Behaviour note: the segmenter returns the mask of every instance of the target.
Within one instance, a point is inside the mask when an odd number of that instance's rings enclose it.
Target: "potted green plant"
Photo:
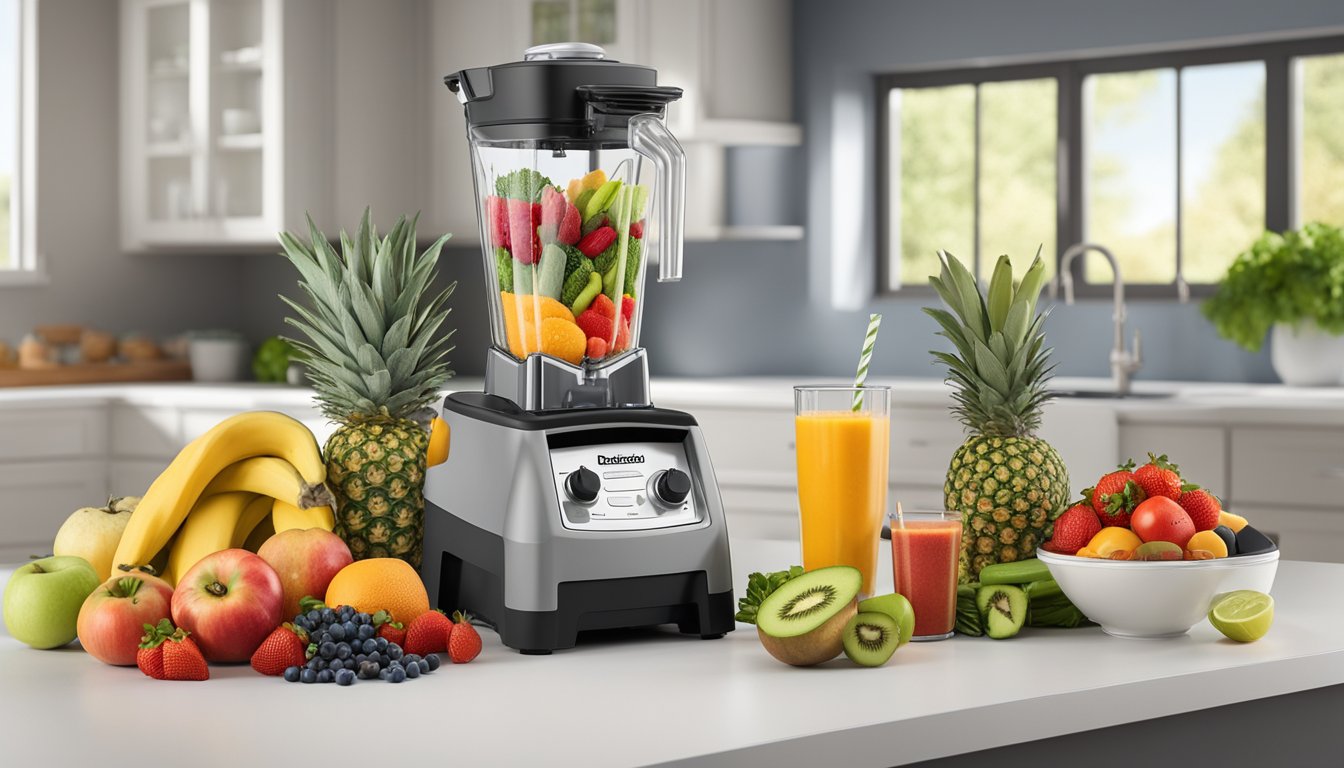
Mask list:
[[[1344,377],[1344,229],[1320,223],[1311,223],[1296,231],[1279,234],[1268,231],[1235,259],[1213,297],[1203,305],[1203,311],[1220,335],[1253,352],[1260,348],[1268,332],[1271,336],[1271,358],[1275,371],[1286,384],[1301,386],[1339,385]]]

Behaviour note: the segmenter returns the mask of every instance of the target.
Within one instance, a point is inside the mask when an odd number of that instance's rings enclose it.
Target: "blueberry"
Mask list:
[[[403,654],[401,647],[394,643],[390,643],[387,649],[386,654],[391,660],[396,661],[402,658]]]
[[[346,670],[341,670],[336,673],[335,680],[338,685],[345,686],[351,685],[355,679],[355,674],[352,670],[344,669]]]
[[[379,679],[384,680],[389,680],[390,676],[390,671],[386,669],[381,669],[378,674]]]
[[[404,669],[398,667],[392,669],[389,673],[388,681],[392,683],[400,683],[405,681],[406,677],[406,673]]]
[[[325,669],[317,673],[317,682],[322,683],[330,683],[335,681],[335,672],[329,669]]]
[[[421,670],[418,664],[414,663],[405,668],[404,672],[406,677],[409,679],[414,679],[420,676]]]
[[[314,609],[308,612],[306,616],[309,623],[316,626],[321,620],[321,614],[318,610]]]
[[[288,682],[298,682],[301,675],[301,671],[299,667],[295,666],[290,666],[283,671],[283,678]]]
[[[345,632],[343,624],[333,624],[328,633],[333,641],[341,641],[345,639]]]
[[[368,654],[368,661],[379,664],[381,666],[386,666],[386,662],[387,660],[383,655],[376,651]]]
[[[389,642],[385,637],[379,637],[375,639],[376,645],[376,649],[381,652],[386,650]]]
[[[351,620],[348,618],[343,621],[341,627],[345,634],[346,638],[352,638],[356,636],[357,630],[357,625]]]
[[[356,662],[361,664],[367,661],[367,655],[363,653],[359,653],[353,657]]]
[[[311,667],[319,672],[328,668],[328,664],[327,660],[317,657],[312,660],[315,662]]]
[[[372,638],[369,638],[364,640],[361,646],[362,651],[366,654],[372,653],[375,651],[380,650],[377,645],[376,640]]]
[[[333,659],[328,664],[328,668],[334,671],[339,671],[342,669],[348,668],[347,663],[339,659]]]
[[[334,642],[328,640],[321,643],[318,653],[324,659],[330,660],[335,657],[336,651],[336,646]]]
[[[416,654],[404,654],[402,661],[405,663],[412,663],[419,662],[422,657]]]
[[[319,668],[318,664],[322,663],[322,659],[315,657],[308,659],[305,665],[305,668],[316,670]]]
[[[427,674],[432,670],[430,663],[423,658],[414,664],[421,674]]]
[[[343,660],[350,657],[352,651],[351,647],[348,643],[342,642],[336,645],[336,657]]]
[[[359,640],[367,640],[374,637],[376,630],[371,624],[362,624],[358,626],[356,635]]]
[[[437,670],[440,665],[440,660],[437,654],[430,654],[425,657],[425,662],[426,660],[430,671]]]
[[[376,663],[366,661],[360,665],[359,672],[359,676],[363,679],[373,679],[379,676],[380,669]]]
[[[311,629],[311,626],[303,613],[294,618],[293,622],[297,627],[307,631]]]
[[[317,682],[317,672],[310,668],[302,671],[300,675],[300,679],[302,683],[309,684]]]
[[[330,623],[335,619],[335,612],[329,607],[327,608],[323,608],[320,613],[320,617],[323,622]]]

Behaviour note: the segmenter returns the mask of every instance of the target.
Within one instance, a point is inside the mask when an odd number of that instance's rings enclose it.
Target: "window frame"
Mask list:
[[[14,173],[11,180],[10,203],[10,245],[12,257],[16,259],[16,266],[0,270],[0,287],[40,285],[49,283],[44,259],[36,247],[37,143],[37,48],[38,10],[36,0],[16,0],[17,24],[17,80],[15,92],[18,108],[16,119]]]
[[[1344,54],[1344,34],[1268,41],[1165,49],[1139,53],[1072,58],[1017,64],[960,66],[943,69],[886,73],[875,77],[877,100],[877,243],[879,296],[890,297],[934,295],[928,284],[892,288],[889,281],[894,266],[889,242],[892,224],[887,214],[891,194],[896,191],[889,167],[889,93],[892,89],[976,85],[976,150],[972,182],[976,190],[973,258],[979,263],[979,86],[984,83],[1012,80],[1051,78],[1057,80],[1056,211],[1056,274],[1063,251],[1083,240],[1086,201],[1083,154],[1083,84],[1087,76],[1156,69],[1174,69],[1177,81],[1175,134],[1176,148],[1176,282],[1164,284],[1126,284],[1126,295],[1138,299],[1181,299],[1182,158],[1180,104],[1181,71],[1186,67],[1257,61],[1265,65],[1265,229],[1282,232],[1294,225],[1296,214],[1296,138],[1293,60],[1305,57]],[[1112,292],[1108,283],[1087,283],[1081,258],[1071,266],[1077,297],[1106,298]],[[1187,284],[1189,298],[1203,298],[1214,294],[1216,284]]]

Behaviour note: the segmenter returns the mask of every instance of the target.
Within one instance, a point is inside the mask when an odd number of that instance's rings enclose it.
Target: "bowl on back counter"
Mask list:
[[[1183,635],[1205,618],[1215,595],[1235,590],[1251,590],[1269,594],[1277,571],[1280,553],[1277,549],[1259,554],[1203,560],[1146,561],[1102,559],[1056,554],[1041,549],[1036,554],[1048,568],[1064,594],[1091,620],[1112,636],[1131,638],[1173,637]]]

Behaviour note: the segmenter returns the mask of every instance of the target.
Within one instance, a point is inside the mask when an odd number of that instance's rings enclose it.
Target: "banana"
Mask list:
[[[324,484],[312,485],[307,484],[294,466],[283,459],[272,456],[261,456],[238,461],[224,468],[202,491],[202,495],[239,491],[261,494],[304,508],[329,505],[334,500]]]
[[[239,492],[229,492],[202,496],[190,511],[178,534],[168,559],[167,570],[162,576],[165,580],[174,585],[189,569],[206,556],[231,547],[234,532],[245,510],[257,496],[253,493]]]
[[[232,534],[230,548],[246,548],[246,544],[253,533],[263,527],[262,522],[267,522],[265,528],[269,530],[265,537],[274,534],[274,527],[268,520],[272,511],[273,499],[266,496],[256,496],[244,510]]]
[[[289,503],[281,499],[275,499],[272,509],[272,519],[276,533],[293,529],[302,530],[312,528],[320,528],[330,531],[334,529],[334,513],[331,506],[317,506],[304,509]]]
[[[258,524],[247,537],[242,546],[245,549],[252,552],[258,552],[260,548],[269,538],[275,534],[274,526],[269,511],[269,505],[272,500],[266,498],[267,506],[267,514]]]
[[[319,486],[325,481],[325,469],[316,440],[309,429],[295,419],[277,412],[255,411],[237,415],[224,420],[184,448],[150,487],[129,520],[114,557],[113,564],[143,564],[158,552],[181,525],[209,482],[231,463],[258,456],[275,456],[291,463],[308,486]]]

